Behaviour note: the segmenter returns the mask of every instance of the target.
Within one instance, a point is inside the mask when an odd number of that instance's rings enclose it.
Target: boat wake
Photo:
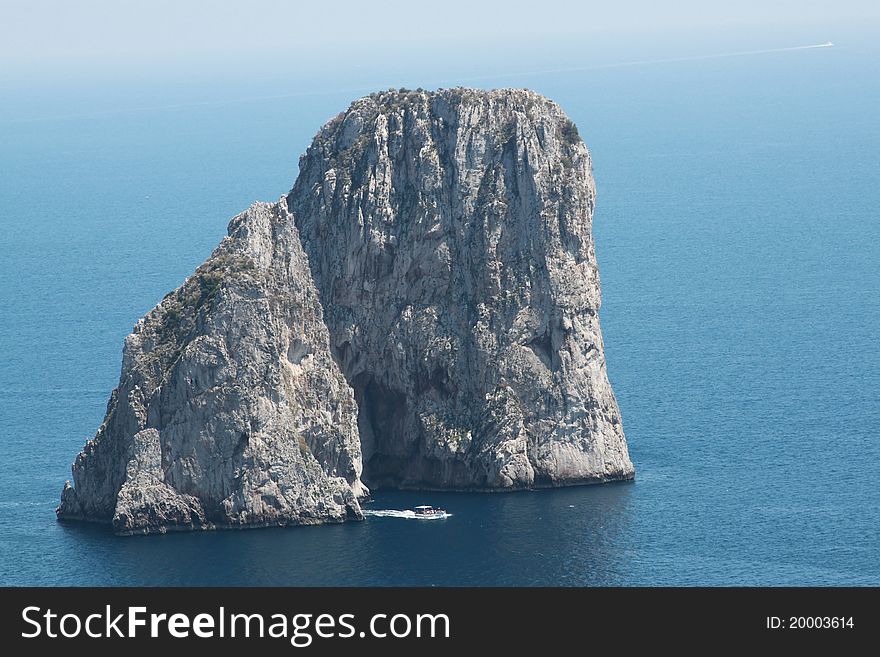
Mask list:
[[[444,519],[452,515],[448,513],[439,514],[428,516],[420,516],[411,510],[376,510],[364,509],[363,512],[366,517],[381,517],[405,519],[427,520]]]

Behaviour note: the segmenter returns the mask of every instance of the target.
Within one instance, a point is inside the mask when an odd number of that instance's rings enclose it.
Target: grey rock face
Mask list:
[[[436,92],[388,92],[363,98],[323,127],[300,162],[300,174],[289,196],[274,204],[258,203],[231,221],[227,238],[188,280],[142,319],[125,342],[121,377],[99,431],[76,459],[58,511],[59,518],[111,522],[118,533],[129,534],[205,528],[308,524],[363,518],[358,502],[370,485],[444,489],[505,490],[608,481],[633,477],[617,404],[607,379],[599,321],[600,291],[590,226],[595,196],[589,155],[575,128],[556,104],[527,90],[482,91],[458,89]]]
[[[481,91],[457,89],[437,92],[388,92],[363,98],[325,126],[301,160],[300,174],[288,199],[322,297],[333,353],[356,394],[366,482],[370,485],[449,489],[510,489],[573,484],[631,478],[633,474],[615,398],[607,379],[599,321],[600,289],[590,225],[595,196],[590,157],[573,124],[555,103],[526,90]]]
[[[321,306],[293,223],[284,201],[274,204],[258,203],[231,221],[228,236],[195,274],[140,321],[125,342],[121,378],[96,437],[87,444],[73,466],[74,486],[66,485],[58,512],[59,518],[111,521],[116,531],[125,534],[225,526],[237,527],[337,522],[362,517],[357,498],[367,493],[360,481],[361,459],[356,424],[357,409],[351,390],[331,357]]]

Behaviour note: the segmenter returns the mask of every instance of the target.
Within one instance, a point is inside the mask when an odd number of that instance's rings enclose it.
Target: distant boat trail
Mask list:
[[[634,66],[707,60],[725,58],[796,51],[834,47],[834,43],[826,42],[827,43],[789,47],[722,53],[655,59],[638,60],[583,66],[537,70],[526,72],[496,74],[491,76],[470,77],[469,80],[537,75],[609,69]]]

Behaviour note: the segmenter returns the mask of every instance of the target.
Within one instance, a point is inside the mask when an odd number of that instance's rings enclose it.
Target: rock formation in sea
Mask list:
[[[58,514],[60,518],[110,521],[118,534],[229,526],[233,527],[315,523],[363,517],[356,497],[366,491],[360,481],[361,459],[356,423],[357,409],[353,394],[332,358],[321,306],[292,220],[283,201],[275,204],[258,203],[231,221],[228,235],[205,263],[180,287],[143,318],[125,340],[121,378],[109,401],[106,417],[95,438],[88,443],[73,464],[74,487],[65,485]]]
[[[600,289],[590,225],[595,199],[589,154],[575,127],[556,104],[531,91],[454,89],[435,92],[388,91],[360,99],[322,128],[300,162],[300,173],[290,193],[275,204],[257,204],[231,221],[228,235],[207,262],[145,317],[126,340],[121,378],[99,432],[77,458],[58,511],[59,518],[110,521],[118,533],[334,522],[362,517],[358,501],[370,486],[452,490],[515,490],[629,479],[633,474],[617,405],[607,378],[599,321]]]

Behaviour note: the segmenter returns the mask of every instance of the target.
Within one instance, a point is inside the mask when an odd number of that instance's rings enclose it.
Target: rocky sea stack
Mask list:
[[[362,518],[359,502],[370,486],[454,490],[513,490],[629,479],[633,476],[617,404],[607,379],[599,321],[600,287],[590,228],[595,196],[589,154],[575,127],[556,104],[531,91],[454,89],[435,92],[391,90],[362,98],[323,127],[300,162],[300,173],[290,193],[276,203],[258,203],[231,221],[228,236],[188,280],[142,319],[125,342],[121,377],[99,431],[78,456],[58,510],[59,518],[109,522],[122,535],[199,528],[310,524]]]

